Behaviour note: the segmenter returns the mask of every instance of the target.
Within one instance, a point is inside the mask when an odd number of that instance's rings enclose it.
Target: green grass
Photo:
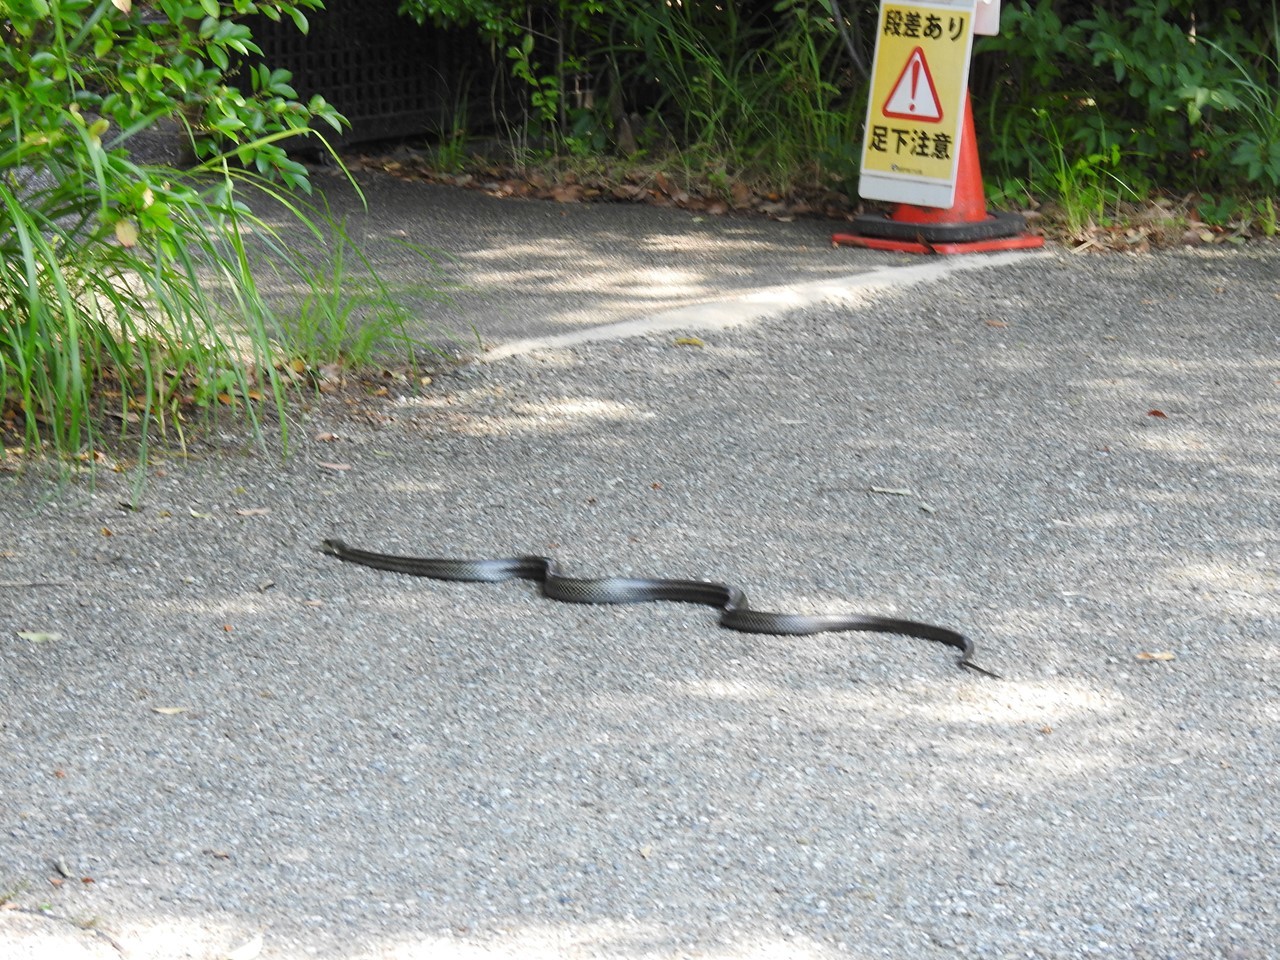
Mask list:
[[[23,454],[67,461],[107,447],[144,463],[155,440],[182,447],[193,421],[233,411],[258,436],[266,409],[287,445],[289,393],[295,380],[280,373],[286,359],[357,365],[394,355],[411,364],[423,344],[411,332],[422,327],[409,306],[409,290],[388,285],[343,227],[284,191],[219,159],[190,172],[142,166],[87,139],[80,150],[55,150],[21,162],[0,152],[0,253],[0,426]],[[283,300],[262,290],[268,267],[296,294]],[[290,227],[286,235],[257,211],[268,207]],[[429,278],[413,292],[430,297]],[[361,269],[358,277],[346,269],[353,260]],[[299,244],[299,230],[312,242]]]
[[[67,457],[95,448],[109,435],[111,422],[118,423],[117,437],[130,437],[143,455],[154,431],[172,423],[184,398],[206,404],[210,396],[233,390],[245,398],[264,387],[281,403],[283,399],[272,376],[265,320],[269,311],[258,295],[243,242],[244,225],[253,216],[239,204],[229,170],[214,190],[202,193],[174,171],[141,168],[124,157],[89,146],[87,166],[64,161],[79,154],[47,155],[40,165],[0,164],[11,173],[0,186],[0,259],[0,394],[27,450]],[[123,190],[140,191],[150,225],[112,214],[112,196]],[[208,271],[218,276],[233,295],[220,303],[209,294]]]
[[[281,354],[305,368],[337,364],[350,368],[367,368],[379,364],[407,363],[411,368],[422,354],[441,354],[439,347],[421,337],[421,307],[447,298],[435,278],[436,266],[432,252],[404,240],[397,243],[399,249],[413,258],[426,280],[393,283],[384,277],[363,249],[350,237],[345,224],[327,217],[327,257],[300,260],[293,264],[301,293],[282,306],[274,320]]]
[[[610,51],[621,60],[637,64],[625,78],[639,83],[655,75],[661,94],[648,115],[669,133],[667,148],[655,147],[659,153],[676,153],[688,169],[720,168],[746,179],[765,178],[785,192],[794,184],[829,183],[833,175],[855,177],[862,111],[858,104],[858,88],[843,77],[840,39],[826,11],[815,13],[807,3],[779,3],[775,17],[744,18],[734,3],[713,8],[664,4],[631,11],[626,23],[630,39]]]

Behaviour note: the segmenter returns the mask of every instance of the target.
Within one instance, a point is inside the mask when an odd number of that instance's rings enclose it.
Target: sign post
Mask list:
[[[1044,239],[1027,234],[1021,215],[987,213],[967,85],[974,33],[998,33],[999,0],[882,0],[863,144],[859,189],[862,198],[898,204],[891,214],[864,214],[854,218],[856,233],[832,235],[833,243],[907,252],[957,253],[1041,247]]]

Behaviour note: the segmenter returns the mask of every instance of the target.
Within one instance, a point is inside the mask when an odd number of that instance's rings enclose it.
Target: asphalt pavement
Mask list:
[[[883,288],[882,280],[892,274],[894,285],[976,265],[967,261],[936,262],[910,271],[902,256],[832,247],[831,234],[849,225],[810,217],[781,221],[757,215],[717,216],[636,203],[592,204],[503,199],[485,192],[362,173],[357,193],[337,171],[324,167],[316,174],[326,200],[325,215],[341,223],[388,280],[406,290],[426,282],[440,297],[423,303],[424,322],[415,334],[460,356],[505,356],[541,345],[618,338],[629,330],[676,328],[693,316],[699,324],[726,323],[780,313],[850,291]],[[290,218],[268,216],[268,221],[303,240]]]
[[[380,960],[527,958],[1143,958],[1269,960],[1280,940],[1280,659],[1280,251],[1274,244],[1109,256],[1065,252],[925,259],[829,247],[830,223],[694,216],[677,210],[523,202],[375,177],[366,182],[371,211],[347,222],[375,247],[398,236],[432,248],[453,302],[424,310],[423,333],[475,328],[470,355],[405,397],[321,396],[293,422],[287,459],[224,428],[153,465],[144,488],[105,467],[58,490],[33,472],[0,471],[0,956]],[[550,602],[530,584],[444,584],[342,564],[315,549],[323,538],[420,556],[553,555],[571,574],[704,577],[744,587],[760,609],[879,613],[963,629],[998,680],[960,670],[947,647],[895,636],[759,637],[719,629],[713,610],[676,603],[603,608]],[[412,279],[414,259],[381,261]]]

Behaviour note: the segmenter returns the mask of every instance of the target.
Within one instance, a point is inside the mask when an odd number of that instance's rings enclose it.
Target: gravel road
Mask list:
[[[985,957],[1269,960],[1280,942],[1280,653],[1280,248],[1264,247],[1134,256],[1045,255],[880,292],[866,304],[821,303],[730,330],[697,328],[540,351],[456,368],[404,400],[323,398],[295,425],[287,461],[223,434],[153,468],[134,510],[128,477],[105,470],[56,492],[34,476],[0,472],[0,894],[0,951],[7,960],[78,957],[384,960],[539,958],[798,960]],[[946,647],[891,636],[750,637],[717,628],[714,612],[693,606],[581,607],[544,600],[531,585],[438,584],[337,563],[314,548],[330,535],[373,549],[443,556],[555,555],[571,573],[704,577],[742,585],[761,609],[873,612],[936,621],[968,632],[999,681],[961,671]]]

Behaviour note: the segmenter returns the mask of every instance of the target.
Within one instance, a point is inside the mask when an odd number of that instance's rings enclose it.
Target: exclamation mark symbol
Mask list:
[[[911,71],[912,75],[911,84],[911,91],[909,109],[913,113],[916,108],[916,100],[918,84],[921,68],[921,62],[918,56],[913,56],[911,63]]]

